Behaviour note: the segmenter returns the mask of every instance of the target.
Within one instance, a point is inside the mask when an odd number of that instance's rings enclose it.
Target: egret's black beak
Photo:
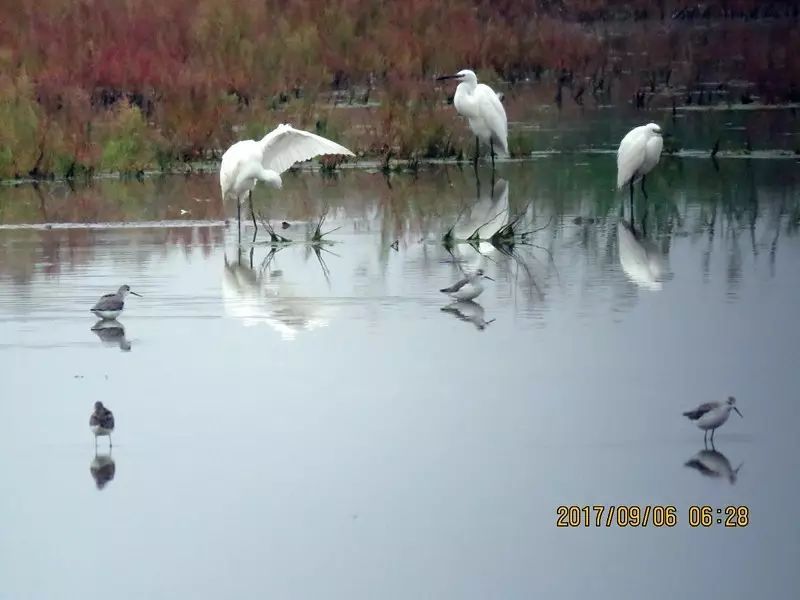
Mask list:
[[[462,76],[455,74],[457,75],[450,75],[440,76],[435,79],[438,81],[440,81],[452,79],[458,79]]]
[[[673,137],[673,134],[670,132],[664,132],[662,131],[660,135],[663,137],[661,138],[669,138]]]
[[[496,281],[494,279],[486,275],[483,275],[484,278],[492,281]]]
[[[138,297],[142,297],[141,295],[133,291],[130,291],[129,293]]]
[[[733,409],[733,410],[737,412],[742,419],[743,417],[742,413],[738,410],[738,408],[734,406]]]

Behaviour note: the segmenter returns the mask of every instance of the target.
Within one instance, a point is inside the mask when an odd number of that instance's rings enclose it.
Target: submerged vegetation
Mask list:
[[[562,110],[617,104],[639,109],[725,104],[800,102],[800,31],[796,1],[716,0],[700,3],[679,0],[636,0],[625,3],[597,0],[411,0],[400,2],[377,0],[226,0],[0,0],[0,177],[81,176],[99,170],[135,174],[150,169],[169,169],[180,163],[215,159],[235,139],[259,136],[282,120],[319,132],[387,165],[392,157],[416,162],[436,157],[469,157],[473,141],[447,101],[453,89],[435,85],[432,76],[468,66],[503,91],[511,120],[531,115],[531,105],[548,105]],[[525,137],[512,133],[511,150],[517,156],[531,153]]]

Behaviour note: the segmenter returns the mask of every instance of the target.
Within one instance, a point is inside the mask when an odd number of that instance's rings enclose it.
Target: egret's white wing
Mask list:
[[[633,177],[644,162],[646,155],[646,143],[647,139],[646,132],[646,126],[641,126],[633,129],[623,138],[620,144],[617,155],[618,177],[617,181],[618,189],[623,187]]]
[[[507,116],[503,105],[495,92],[488,85],[482,84],[477,85],[476,93],[480,114],[491,131],[493,138],[501,144],[503,153],[508,154],[507,129]]]
[[[335,154],[355,156],[350,150],[330,140],[306,131],[295,129],[287,124],[282,124],[268,134],[261,140],[262,154],[262,163],[264,167],[279,174],[284,172],[297,162],[305,161],[320,155]]]
[[[643,166],[643,173],[648,173],[658,164],[663,147],[663,138],[659,135],[652,135],[647,139],[646,146],[646,156],[645,163]]]

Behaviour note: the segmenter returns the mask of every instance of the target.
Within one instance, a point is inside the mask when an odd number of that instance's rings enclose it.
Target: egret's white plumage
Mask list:
[[[657,124],[650,123],[635,128],[626,134],[619,146],[617,156],[618,175],[617,180],[618,189],[633,183],[640,178],[644,178],[658,163],[663,147],[663,141],[661,129]]]
[[[492,88],[485,84],[479,84],[475,72],[465,68],[454,75],[441,77],[438,79],[456,79],[460,82],[456,89],[453,101],[454,106],[459,114],[467,118],[471,129],[476,137],[476,161],[478,150],[478,141],[489,145],[492,153],[492,160],[494,165],[494,155],[496,151],[506,156],[508,155],[507,127],[507,117],[502,102]]]
[[[220,170],[220,183],[223,200],[234,199],[239,207],[247,194],[252,191],[259,180],[275,188],[280,188],[282,184],[280,175],[296,163],[308,160],[317,156],[335,154],[350,156],[354,155],[351,151],[337,143],[312,133],[296,129],[287,124],[282,124],[259,140],[245,140],[234,143],[223,155]]]

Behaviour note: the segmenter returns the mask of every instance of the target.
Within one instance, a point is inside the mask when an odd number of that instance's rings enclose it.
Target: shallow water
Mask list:
[[[315,173],[290,174],[280,195],[258,189],[256,205],[286,237],[301,241],[324,203],[330,208],[323,230],[335,229],[318,253],[304,243],[250,246],[250,226],[238,250],[234,208],[219,205],[215,176],[98,183],[72,191],[62,184],[0,190],[0,449],[4,456],[0,505],[0,598],[72,598],[98,592],[121,598],[214,598],[258,595],[288,598],[564,598],[787,597],[799,586],[800,523],[793,511],[798,496],[797,307],[800,302],[800,170],[796,161],[758,161],[666,159],[648,183],[649,203],[637,200],[636,217],[647,212],[645,240],[619,225],[625,194],[613,192],[613,158],[591,156],[549,156],[529,163],[501,164],[494,187],[485,171],[478,191],[471,171],[448,166],[390,178],[354,170],[328,180]],[[677,510],[677,526],[557,528],[558,505],[672,505]],[[452,225],[455,237],[465,237],[505,209],[522,216],[517,231],[535,232],[504,253],[487,244],[444,247],[438,240]],[[703,435],[680,412],[734,394],[744,418],[734,415],[715,437],[716,454],[703,453]],[[745,528],[690,528],[689,505],[748,506],[751,523]],[[93,332],[92,302],[124,282],[144,296],[129,298],[119,326]],[[461,268],[481,266],[493,278],[475,304],[452,307],[438,290],[461,278]],[[118,419],[111,464],[102,438],[98,460],[86,421],[96,399],[106,400]]]

